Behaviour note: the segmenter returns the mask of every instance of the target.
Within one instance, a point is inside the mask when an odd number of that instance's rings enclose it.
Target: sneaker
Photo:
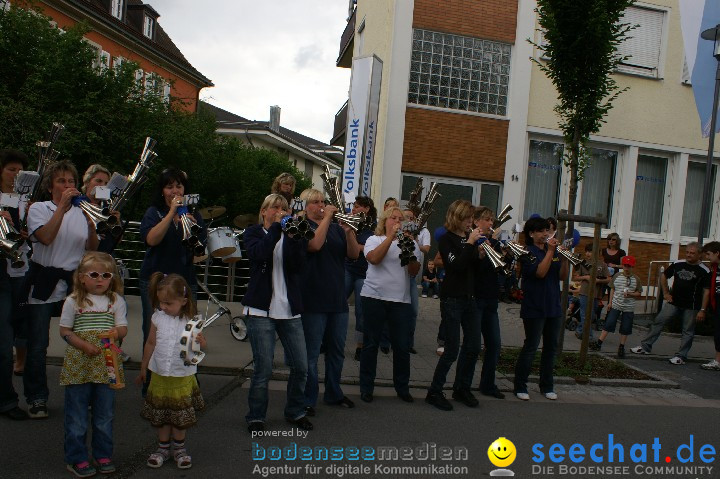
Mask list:
[[[422,298],[426,298],[429,296],[426,294],[422,294],[421,296]]]
[[[452,394],[452,398],[464,404],[469,407],[473,408],[478,406],[479,402],[473,395],[470,391],[464,390],[455,390]]]
[[[701,365],[700,367],[703,369],[708,370],[713,370],[720,371],[720,364],[717,360],[713,360],[709,362]]]
[[[77,477],[82,478],[91,477],[97,474],[97,470],[88,462],[86,461],[81,463],[75,464],[69,464],[66,466],[68,471],[72,473]]]
[[[544,393],[545,398],[549,400],[557,400],[558,398],[558,397],[557,393],[550,391],[552,392],[548,392]]]
[[[45,400],[34,400],[28,410],[28,414],[30,418],[38,419],[41,418],[48,418],[48,412],[46,402]],[[78,476],[81,477],[88,477],[86,476]]]
[[[433,295],[432,298],[434,299],[438,299],[438,295]]]
[[[637,346],[630,349],[631,352],[637,354],[646,355],[650,354],[647,350],[646,352],[642,346]]]
[[[102,474],[108,474],[112,473],[116,471],[116,467],[111,459],[107,458],[97,459],[97,471]]]
[[[440,392],[438,393],[429,391],[424,401],[434,406],[439,409],[446,411],[451,411],[453,408],[452,404],[445,397],[444,393]]]
[[[618,348],[617,357],[621,359],[625,358],[625,350],[624,345],[620,344]]]
[[[673,356],[675,357],[669,359],[668,362],[674,365],[683,365],[685,364],[685,360],[681,357],[677,356]]]
[[[528,393],[524,392],[517,392],[519,393],[515,393],[516,397],[521,400],[525,401],[529,401],[530,397]]]
[[[438,356],[442,356],[444,353],[444,346],[439,346],[436,350],[436,352]]]

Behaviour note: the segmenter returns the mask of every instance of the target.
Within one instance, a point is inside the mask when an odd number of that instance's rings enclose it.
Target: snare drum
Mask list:
[[[220,227],[208,231],[208,250],[213,257],[220,257],[227,256],[235,252],[236,248],[235,237],[231,228],[225,227]]]
[[[234,263],[240,261],[242,258],[241,252],[239,235],[235,235],[235,243],[236,251],[231,254],[222,258],[223,263]]]

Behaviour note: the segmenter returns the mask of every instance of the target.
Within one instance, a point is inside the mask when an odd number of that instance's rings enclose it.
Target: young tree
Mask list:
[[[542,45],[532,43],[543,52],[543,60],[533,59],[552,82],[557,91],[558,103],[554,109],[558,116],[565,143],[564,163],[570,170],[568,213],[575,214],[578,184],[589,164],[590,157],[587,147],[590,135],[599,131],[608,112],[617,98],[626,88],[620,89],[612,75],[619,63],[625,59],[618,54],[617,47],[622,43],[633,26],[620,22],[624,12],[636,0],[537,0],[538,22],[543,39]],[[568,279],[565,278],[563,292],[563,312],[567,306]],[[575,225],[570,221],[567,226],[567,231],[572,232]],[[560,336],[561,346],[564,335],[564,329]]]

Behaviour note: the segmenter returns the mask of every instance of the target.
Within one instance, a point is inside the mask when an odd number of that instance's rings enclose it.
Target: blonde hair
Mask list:
[[[495,218],[493,210],[488,207],[484,206],[479,206],[475,208],[473,216],[473,220],[477,220],[485,218],[492,220]]]
[[[290,173],[284,172],[279,175],[275,178],[271,187],[271,193],[280,193],[280,186],[283,184],[290,184],[292,185],[290,194],[294,194],[295,189],[296,185],[296,180],[294,176]]]
[[[82,179],[83,183],[81,190],[83,194],[87,194],[87,185],[92,178],[98,173],[104,173],[108,175],[108,179],[112,176],[109,170],[103,166],[99,164],[93,164],[88,167],[84,174]]]
[[[320,191],[316,189],[310,188],[311,189],[304,190],[302,194],[305,195],[304,201],[306,202],[306,207],[310,203],[319,199],[325,200],[325,195]]]
[[[176,274],[165,275],[160,272],[156,272],[151,275],[149,283],[149,291],[152,307],[159,310],[159,302],[158,293],[162,291],[169,295],[173,299],[185,298],[187,300],[185,305],[181,308],[181,315],[190,318],[194,317],[197,313],[197,308],[193,300],[190,286],[183,276]]]
[[[266,196],[260,208],[258,218],[259,224],[263,224],[264,220],[262,215],[262,211],[275,206],[279,206],[286,210],[289,210],[289,206],[286,198],[279,194],[273,193],[267,196]]]
[[[379,219],[374,233],[378,236],[382,236],[386,235],[385,227],[387,219],[392,216],[394,212],[398,211],[404,219],[402,208],[397,207],[390,207],[383,211],[383,212]]]
[[[464,200],[455,200],[449,207],[446,214],[445,227],[448,231],[456,231],[462,229],[462,222],[468,218],[472,217],[475,211],[475,209],[471,202]]]
[[[107,253],[92,251],[86,253],[81,260],[77,268],[73,274],[73,291],[70,296],[74,299],[78,308],[94,305],[88,297],[88,292],[83,286],[80,280],[82,275],[90,271],[94,267],[100,266],[113,275],[108,288],[104,294],[110,300],[110,304],[113,304],[117,295],[123,295],[123,285],[118,273],[117,266],[113,257]]]

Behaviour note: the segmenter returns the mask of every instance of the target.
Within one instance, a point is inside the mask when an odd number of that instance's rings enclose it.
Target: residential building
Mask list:
[[[227,135],[234,136],[244,143],[257,147],[275,151],[284,156],[297,168],[312,180],[314,187],[322,189],[322,181],[320,176],[325,170],[325,166],[329,167],[333,173],[339,173],[342,163],[343,155],[342,150],[291,130],[280,125],[280,108],[276,106],[270,107],[270,121],[258,121],[250,120],[217,107],[201,100],[200,105],[201,111],[207,111],[215,117],[217,122],[217,133]]]
[[[531,57],[543,62],[542,53],[527,40],[541,43],[534,0],[446,0],[358,0],[341,39],[338,67],[352,67],[352,58],[374,54],[382,60],[383,67],[372,190],[376,202],[393,195],[406,199],[418,177],[438,182],[443,196],[430,223],[431,228],[442,223],[446,205],[460,197],[497,209],[508,203],[514,207],[512,220],[521,223],[535,212],[547,217],[567,207],[569,172],[562,162],[563,139],[554,109],[557,99],[554,86]],[[626,11],[625,20],[639,26],[619,49],[630,58],[619,67],[615,78],[621,88],[630,87],[615,103],[599,133],[591,137],[592,162],[579,189],[577,213],[591,215],[602,213],[609,218],[603,236],[615,231],[621,235],[623,248],[638,258],[639,272],[645,282],[649,263],[679,257],[680,246],[697,238],[707,142],[701,135],[697,113],[684,62],[678,0],[653,0],[638,2]],[[708,238],[720,237],[720,191],[715,164],[713,168],[713,197]],[[333,144],[344,145],[343,108],[337,114]],[[578,225],[585,242],[592,233],[591,225]]]
[[[85,35],[85,40],[97,50],[97,64],[108,68],[117,66],[126,61],[136,62],[139,66],[135,73],[136,79],[146,89],[155,89],[168,99],[178,100],[184,109],[193,112],[197,110],[200,90],[207,87],[213,87],[213,83],[195,68],[183,55],[158,22],[160,14],[148,4],[138,0],[42,0],[34,3],[13,0],[4,4],[28,5],[42,11],[59,28],[66,28],[82,21],[86,21],[91,30]]]

